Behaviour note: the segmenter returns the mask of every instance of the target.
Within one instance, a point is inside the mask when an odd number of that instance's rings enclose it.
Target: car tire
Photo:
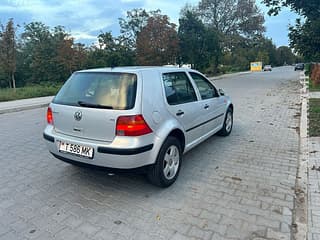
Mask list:
[[[226,136],[230,135],[231,132],[233,127],[233,112],[231,108],[229,107],[226,113],[222,129],[218,132],[218,135],[222,136]]]
[[[149,167],[147,174],[147,176],[150,182],[155,185],[163,188],[168,187],[173,184],[176,180],[178,176],[180,170],[182,158],[182,151],[180,142],[176,137],[169,136],[165,141],[161,147],[157,157],[156,163]]]

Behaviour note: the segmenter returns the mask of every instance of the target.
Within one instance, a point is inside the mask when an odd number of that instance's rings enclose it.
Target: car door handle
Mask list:
[[[209,105],[207,104],[205,104],[204,109],[208,109],[209,107]]]
[[[181,110],[179,110],[176,114],[176,116],[180,116],[184,114],[185,113]]]

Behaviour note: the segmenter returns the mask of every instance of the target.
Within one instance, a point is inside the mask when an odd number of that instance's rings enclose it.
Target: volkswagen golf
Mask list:
[[[55,157],[68,163],[90,165],[115,169],[130,169],[141,168],[146,169],[147,176],[152,183],[158,186],[167,187],[174,183],[178,176],[182,161],[182,155],[216,133],[223,136],[229,135],[232,129],[234,108],[230,98],[221,89],[217,90],[215,86],[200,72],[190,69],[171,67],[118,67],[77,71],[68,79],[50,104],[47,110],[47,125],[43,134],[50,152]]]

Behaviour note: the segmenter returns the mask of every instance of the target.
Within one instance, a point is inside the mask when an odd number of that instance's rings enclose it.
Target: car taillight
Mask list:
[[[132,116],[121,116],[117,119],[116,130],[116,135],[119,136],[139,136],[151,133],[152,131],[151,129],[145,121],[142,115],[136,115]]]
[[[53,125],[53,116],[52,109],[49,107],[48,106],[47,113],[47,123],[51,125]]]

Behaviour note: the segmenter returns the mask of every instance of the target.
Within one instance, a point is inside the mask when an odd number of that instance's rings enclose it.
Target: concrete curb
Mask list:
[[[26,99],[19,100],[4,102],[0,102],[0,114],[3,114],[15,112],[26,110],[34,109],[36,108],[47,107],[52,100],[53,98],[53,96],[48,96],[50,97],[45,97]]]
[[[213,80],[218,80],[232,76],[236,76],[243,75],[251,73],[251,71],[247,71],[245,72],[233,73],[229,74],[225,74],[220,76],[215,77],[211,77],[208,79]]]
[[[34,109],[39,108],[46,107],[50,104],[48,103],[44,103],[46,104],[39,104],[27,106],[15,107],[14,108],[2,109],[0,110],[0,114],[4,114],[8,113],[17,112],[21,111]]]
[[[308,144],[308,121],[307,116],[308,112],[308,93],[306,80],[304,73],[301,73],[300,78],[300,83],[302,84],[302,88],[300,92],[301,104],[300,130],[299,159],[296,181],[295,192],[294,212],[293,216],[292,233],[292,239],[297,240],[306,240],[308,231],[308,161],[309,157]]]
[[[309,98],[320,98],[320,92],[318,91],[316,92],[309,92]]]

